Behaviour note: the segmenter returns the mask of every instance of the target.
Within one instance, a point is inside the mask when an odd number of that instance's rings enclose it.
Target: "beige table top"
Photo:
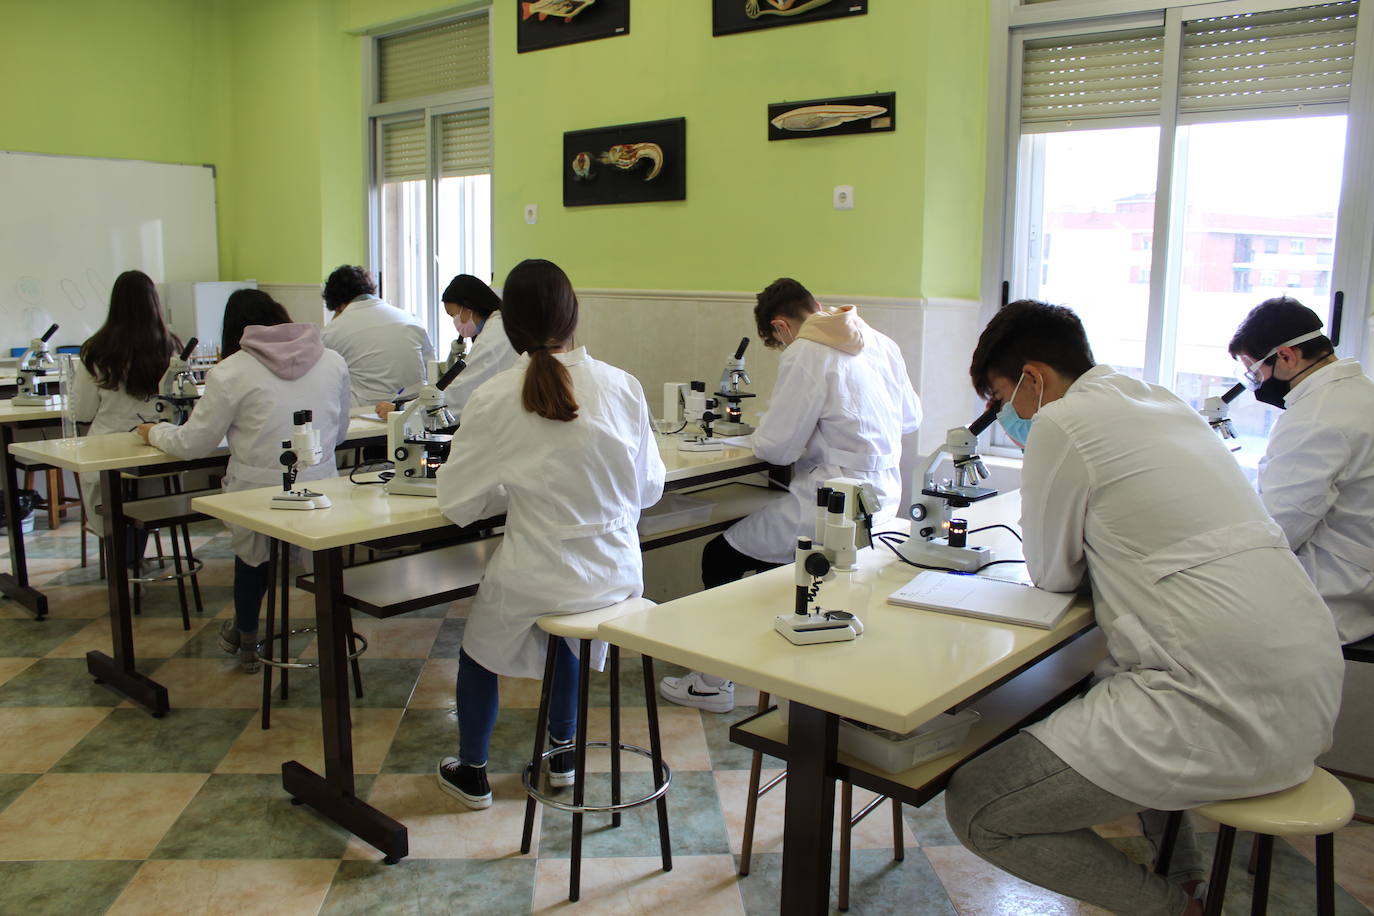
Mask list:
[[[1081,599],[1053,632],[889,605],[886,598],[919,571],[898,561],[885,546],[861,552],[861,562],[848,587],[837,581],[826,582],[819,593],[820,606],[857,611],[866,632],[855,641],[795,647],[773,630],[774,617],[794,610],[793,565],[676,600],[602,625],[598,635],[610,642],[666,661],[729,678],[781,697],[900,732],[907,732],[989,686],[1092,623],[1090,602]],[[1015,525],[1019,516],[1019,492],[984,501],[961,512],[972,527],[999,522]],[[998,530],[970,536],[971,542],[991,545],[1001,558],[1020,556],[1014,537]],[[1014,571],[1017,567],[1001,566],[992,569]]]
[[[270,508],[273,487],[193,498],[192,505],[195,510],[311,551],[327,549],[376,539],[419,532],[450,524],[440,513],[434,497],[388,494],[382,486],[353,484],[344,477],[311,482],[308,487],[329,497],[333,505],[327,509],[296,511]],[[687,480],[717,472],[745,468],[758,462],[749,450],[735,448],[725,452],[679,453],[673,440],[661,436],[658,443],[671,481]]]
[[[60,418],[62,413],[60,397],[55,406],[16,406],[11,399],[0,400],[0,423],[13,423],[34,420],[51,419]]]
[[[68,438],[31,441],[14,443],[10,449],[13,454],[23,459],[81,473],[87,473],[175,463],[181,460],[143,443],[136,433],[124,432]],[[351,417],[347,439],[354,440],[385,436],[385,425],[378,421]],[[214,455],[227,455],[227,448],[221,447]]]

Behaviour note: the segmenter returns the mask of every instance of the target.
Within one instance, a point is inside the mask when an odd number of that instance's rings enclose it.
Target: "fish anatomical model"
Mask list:
[[[661,147],[657,143],[646,142],[640,143],[614,145],[606,152],[597,157],[598,162],[613,166],[618,169],[627,171],[635,167],[639,162],[648,159],[652,164],[652,168],[644,180],[649,181],[658,176],[663,166],[664,155]],[[573,168],[576,170],[576,161]]]
[[[811,131],[828,129],[851,121],[874,118],[887,112],[887,108],[874,105],[814,105],[793,109],[783,113],[772,119],[773,126],[781,130],[794,131]]]
[[[745,0],[745,15],[752,20],[764,15],[789,16],[798,15],[828,4],[832,0],[805,0],[798,6],[794,5],[798,0],[766,0],[774,9],[760,9],[759,0]]]
[[[592,170],[592,158],[590,154],[584,151],[576,154],[572,160],[571,165],[575,178],[579,180],[592,180],[595,176]]]
[[[541,22],[551,16],[563,18],[564,22],[571,22],[574,17],[593,4],[596,0],[533,0],[521,3],[521,15],[522,21],[537,15]]]

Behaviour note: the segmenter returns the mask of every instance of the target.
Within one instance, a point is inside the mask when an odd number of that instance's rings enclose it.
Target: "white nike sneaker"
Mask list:
[[[664,699],[679,705],[698,708],[712,713],[726,713],[732,711],[735,705],[734,698],[734,684],[728,680],[719,686],[710,686],[705,683],[702,674],[698,672],[691,672],[682,677],[663,677],[660,683],[660,693]]]

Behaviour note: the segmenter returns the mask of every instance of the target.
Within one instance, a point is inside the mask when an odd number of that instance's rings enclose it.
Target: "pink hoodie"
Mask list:
[[[290,323],[272,326],[252,325],[245,328],[241,340],[241,348],[253,356],[274,374],[285,380],[295,380],[307,373],[321,358],[323,351],[320,327],[309,323]]]
[[[833,309],[824,308],[808,317],[803,323],[797,339],[808,339],[855,356],[864,349],[863,331],[868,325],[859,317],[855,306],[848,305]]]

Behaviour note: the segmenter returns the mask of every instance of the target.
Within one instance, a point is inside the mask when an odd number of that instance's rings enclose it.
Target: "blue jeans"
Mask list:
[[[459,731],[459,760],[463,765],[480,766],[487,762],[491,736],[497,719],[499,704],[498,676],[474,660],[464,651],[460,650],[456,690],[457,696]],[[550,699],[549,734],[559,742],[571,740],[576,725],[578,684],[578,661],[565,640],[558,640],[554,680]]]
[[[233,591],[235,610],[235,624],[238,631],[245,633],[257,633],[261,604],[269,586],[269,563],[264,563],[255,567],[247,564],[235,556]]]

